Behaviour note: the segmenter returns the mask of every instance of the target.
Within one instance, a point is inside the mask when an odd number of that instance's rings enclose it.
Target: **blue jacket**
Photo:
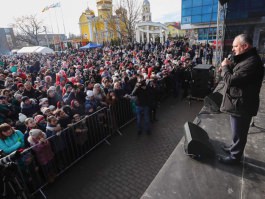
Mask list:
[[[2,150],[5,152],[3,153],[9,154],[15,151],[20,148],[23,148],[24,146],[24,136],[22,132],[18,130],[14,130],[16,131],[10,136],[5,139],[4,140],[0,139],[0,150]]]

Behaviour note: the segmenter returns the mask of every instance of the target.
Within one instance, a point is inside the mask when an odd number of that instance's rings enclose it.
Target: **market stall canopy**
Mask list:
[[[37,46],[33,46],[29,47],[24,47],[17,51],[17,54],[25,54],[32,53],[45,54],[49,54],[54,53],[53,49],[47,47]]]
[[[82,47],[79,48],[82,49],[88,49],[102,47],[102,45],[100,44],[92,43],[88,43],[88,44]]]

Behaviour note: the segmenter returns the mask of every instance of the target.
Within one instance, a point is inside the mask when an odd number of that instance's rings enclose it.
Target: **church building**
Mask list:
[[[137,42],[148,43],[152,41],[159,41],[162,43],[163,43],[167,40],[168,36],[168,28],[163,24],[159,22],[152,22],[152,17],[151,12],[150,3],[148,0],[144,0],[142,6],[142,18],[141,22],[137,23],[136,26],[136,40]]]
[[[116,15],[113,15],[113,11],[112,6],[113,8],[112,0],[97,0],[96,2],[97,4],[98,16],[95,16],[95,12],[92,10],[88,8],[82,14],[79,19],[79,23],[82,40],[84,42],[92,42],[96,43],[101,44],[105,42],[110,42],[114,40],[118,40],[121,39],[124,30],[122,21],[119,19],[118,12],[116,12]]]

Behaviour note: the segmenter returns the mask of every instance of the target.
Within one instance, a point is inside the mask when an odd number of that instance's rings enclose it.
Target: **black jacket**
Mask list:
[[[222,73],[223,79],[225,83],[223,94],[223,99],[220,110],[223,112],[226,112],[236,116],[240,116],[245,115],[253,116],[257,115],[258,110],[259,106],[259,95],[264,73],[264,69],[263,64],[255,48],[253,48],[248,51],[242,54],[238,55],[234,57],[235,65],[233,69],[230,69],[228,66],[223,68]]]

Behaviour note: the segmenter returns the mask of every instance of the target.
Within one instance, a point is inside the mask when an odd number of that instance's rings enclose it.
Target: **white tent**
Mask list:
[[[54,52],[51,48],[39,46],[34,46],[30,47],[24,47],[17,51],[17,54],[25,54],[34,53],[43,54],[47,54],[54,53]]]

